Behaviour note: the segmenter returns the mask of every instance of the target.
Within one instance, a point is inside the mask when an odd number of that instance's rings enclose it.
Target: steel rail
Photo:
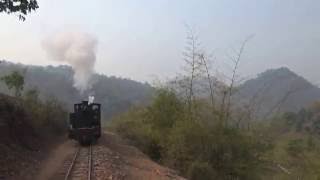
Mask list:
[[[79,147],[74,155],[73,159],[70,166],[69,167],[64,179],[64,180],[68,180],[69,178],[75,163],[81,148],[82,147]]]
[[[89,160],[88,165],[88,180],[91,180],[92,170],[92,146],[90,143],[89,151],[88,162]]]
[[[64,180],[69,180],[71,175],[77,160],[78,156],[81,153],[79,153],[81,149],[81,147],[79,147],[75,153],[71,163],[65,176]],[[88,153],[88,175],[87,179],[90,180],[91,180],[92,172],[92,145],[90,145]]]

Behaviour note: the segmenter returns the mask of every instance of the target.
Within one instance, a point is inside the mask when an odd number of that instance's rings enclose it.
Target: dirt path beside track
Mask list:
[[[115,134],[105,132],[96,144],[92,146],[93,160],[93,179],[100,180],[110,179],[115,180],[119,179],[120,180],[124,179],[133,180],[161,180],[184,179],[179,177],[176,172],[160,165],[150,160],[149,158],[134,147],[129,145]],[[41,164],[41,168],[37,174],[33,179],[38,180],[42,180],[61,179],[61,175],[66,171],[66,164],[74,154],[74,153],[79,145],[76,141],[66,140],[56,147]]]

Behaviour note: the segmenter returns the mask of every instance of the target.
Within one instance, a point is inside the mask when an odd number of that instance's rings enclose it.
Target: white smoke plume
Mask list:
[[[94,96],[90,95],[88,98],[88,103],[89,105],[93,103],[94,101]]]
[[[74,87],[82,93],[85,91],[90,89],[92,85],[90,80],[92,75],[94,72],[94,67],[96,59],[95,50],[96,50],[97,40],[91,35],[86,33],[80,32],[61,32],[47,38],[43,42],[43,47],[47,53],[50,58],[55,61],[67,63],[67,64],[71,65],[74,71]]]

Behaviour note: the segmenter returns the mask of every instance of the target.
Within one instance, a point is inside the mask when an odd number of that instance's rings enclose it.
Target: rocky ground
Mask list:
[[[92,179],[97,180],[121,180],[125,179],[132,180],[146,180],[157,179],[161,180],[178,179],[184,179],[178,176],[176,172],[167,168],[163,167],[149,159],[149,158],[134,147],[129,145],[124,141],[114,134],[106,132],[93,147],[92,151],[93,157],[93,172]],[[53,148],[46,158],[34,164],[30,172],[30,168],[22,173],[18,176],[14,176],[9,179],[42,180],[62,179],[71,160],[75,152],[79,145],[77,142],[65,139],[62,143]],[[83,172],[84,179],[86,176],[86,172]]]

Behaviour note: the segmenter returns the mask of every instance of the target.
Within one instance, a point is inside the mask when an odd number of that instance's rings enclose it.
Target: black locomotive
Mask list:
[[[74,112],[70,114],[69,122],[68,135],[70,139],[73,139],[77,141],[81,144],[83,145],[90,144],[98,139],[101,135],[101,105],[97,103],[88,103],[88,101],[82,101],[82,103],[74,104]]]

